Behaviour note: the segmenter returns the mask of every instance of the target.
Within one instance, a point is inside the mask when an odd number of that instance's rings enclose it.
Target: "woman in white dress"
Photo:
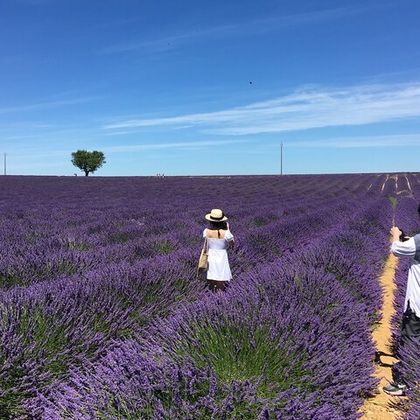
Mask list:
[[[228,259],[227,249],[234,244],[234,238],[229,228],[228,219],[220,209],[213,209],[210,213],[205,216],[205,219],[210,222],[210,226],[203,231],[203,237],[207,238],[208,250],[208,263],[207,280],[210,290],[215,291],[224,291],[232,277]]]

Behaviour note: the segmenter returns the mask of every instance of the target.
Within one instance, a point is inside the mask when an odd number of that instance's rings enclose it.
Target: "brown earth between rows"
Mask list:
[[[375,365],[375,371],[374,376],[380,380],[377,391],[375,396],[366,400],[360,411],[363,415],[362,420],[392,420],[401,417],[401,412],[394,406],[400,399],[400,397],[393,397],[388,395],[382,391],[382,387],[388,385],[392,380],[391,366],[398,360],[393,357],[387,356],[382,356],[381,361],[388,366]],[[382,319],[377,328],[372,331],[372,338],[375,344],[376,350],[389,354],[391,353],[390,345],[391,341],[391,319],[395,313],[394,304],[394,298],[396,286],[394,281],[396,268],[398,264],[398,258],[390,254],[386,262],[384,270],[380,278],[380,281],[383,291]]]

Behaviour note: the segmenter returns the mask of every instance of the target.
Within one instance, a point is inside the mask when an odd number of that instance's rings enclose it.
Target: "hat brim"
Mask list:
[[[205,218],[206,220],[212,222],[223,222],[228,220],[229,219],[225,216],[221,219],[217,219],[211,218],[211,213],[207,214],[206,213]]]

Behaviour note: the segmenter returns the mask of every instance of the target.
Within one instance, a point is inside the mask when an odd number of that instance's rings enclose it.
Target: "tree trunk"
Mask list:
[[[89,171],[85,170],[85,176],[88,176],[89,175]]]

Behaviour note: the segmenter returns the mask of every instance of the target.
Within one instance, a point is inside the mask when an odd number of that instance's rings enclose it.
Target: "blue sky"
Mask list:
[[[8,154],[8,174],[71,175],[78,171],[70,164],[70,153],[76,149],[103,150],[108,162],[96,175],[274,174],[280,172],[280,142],[284,141],[284,172],[293,173],[420,171],[420,4],[417,0],[381,1],[304,0],[300,1],[259,0],[203,1],[176,0],[3,0],[0,4],[0,150]]]

